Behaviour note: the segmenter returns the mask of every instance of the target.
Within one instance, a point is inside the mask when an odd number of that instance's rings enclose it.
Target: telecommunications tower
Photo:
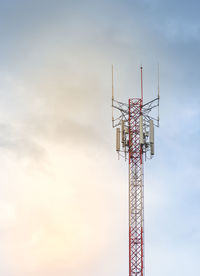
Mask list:
[[[119,157],[122,157],[129,161],[129,276],[144,276],[144,187],[143,166],[144,160],[151,159],[154,155],[154,126],[159,127],[159,102],[160,98],[159,91],[159,69],[158,72],[158,93],[156,98],[146,103],[143,102],[143,66],[140,67],[141,73],[141,94],[140,98],[130,98],[127,104],[114,99],[114,86],[113,65],[112,67],[112,125],[114,129],[116,126],[116,150]],[[114,113],[117,113],[115,117],[114,119]],[[157,114],[155,115],[155,109]]]

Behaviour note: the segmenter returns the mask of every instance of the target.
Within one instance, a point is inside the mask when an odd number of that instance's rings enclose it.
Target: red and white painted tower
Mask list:
[[[151,158],[154,154],[154,126],[159,126],[159,80],[158,83],[158,96],[153,100],[145,104],[143,102],[143,79],[142,72],[143,68],[141,67],[141,98],[132,98],[128,100],[128,104],[120,102],[114,99],[113,68],[112,66],[112,126],[116,128],[116,150],[119,156],[123,157],[129,161],[129,276],[144,276],[144,192],[143,169],[143,159]],[[158,114],[156,119],[151,116],[152,112],[156,106],[158,109]],[[114,119],[114,110],[118,110],[118,115]]]

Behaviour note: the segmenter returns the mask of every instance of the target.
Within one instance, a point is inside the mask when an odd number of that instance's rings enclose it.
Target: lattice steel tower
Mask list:
[[[140,67],[141,73],[141,98],[133,98],[129,99],[127,104],[114,99],[114,90],[113,69],[112,65],[112,126],[116,128],[116,149],[119,157],[121,156],[129,160],[129,276],[144,276],[144,188],[143,165],[144,160],[151,159],[154,154],[154,126],[159,127],[159,102],[160,98],[159,93],[159,69],[158,72],[158,93],[157,98],[147,103],[143,103],[143,70],[142,66]],[[114,110],[118,111],[118,115],[114,119]],[[157,108],[157,114],[155,119],[155,108]]]

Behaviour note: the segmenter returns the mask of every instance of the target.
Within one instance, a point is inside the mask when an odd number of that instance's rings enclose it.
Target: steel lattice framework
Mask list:
[[[129,165],[129,276],[144,276],[144,192],[143,169],[143,159],[151,159],[154,154],[154,133],[153,126],[159,127],[159,74],[158,77],[158,97],[151,101],[143,105],[143,93],[142,66],[141,69],[141,98],[133,98],[129,99],[128,104],[114,100],[113,69],[112,70],[112,126],[117,127],[116,138],[116,148],[118,155],[124,157],[126,161],[128,155]],[[150,114],[155,107],[158,107],[158,115],[156,119],[150,115]],[[114,118],[113,109],[117,110],[119,114],[116,118]],[[121,135],[122,151],[120,147],[120,132]],[[119,125],[121,129],[120,131]]]
[[[142,113],[142,99],[129,99],[129,275],[132,276],[132,275],[143,276],[143,270],[144,266],[143,257],[144,257],[143,250],[143,243],[144,245],[143,236],[144,209],[143,199],[144,201],[143,186],[143,167],[142,152],[142,148],[140,144],[140,117]]]

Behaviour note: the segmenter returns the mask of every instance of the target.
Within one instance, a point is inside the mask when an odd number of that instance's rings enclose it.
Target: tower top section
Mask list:
[[[145,155],[145,160],[150,159],[154,156],[155,152],[154,139],[154,127],[159,127],[159,115],[160,95],[159,72],[159,65],[158,68],[158,76],[157,97],[152,100],[148,102],[144,102],[143,81],[143,65],[140,66],[141,82],[141,87],[140,98],[134,98],[128,99],[128,102],[126,103],[119,101],[114,98],[114,67],[112,64],[112,127],[116,129],[116,149],[119,157],[124,157],[126,160],[129,152],[129,144],[130,138],[129,136],[131,111],[134,107],[139,106],[135,109],[138,111],[139,121],[139,125],[140,133],[137,134],[140,136],[140,145],[142,153]]]

